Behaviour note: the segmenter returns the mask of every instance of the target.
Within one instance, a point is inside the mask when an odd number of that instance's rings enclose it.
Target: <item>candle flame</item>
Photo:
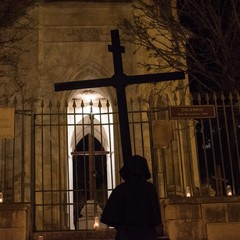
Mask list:
[[[95,229],[99,229],[100,225],[98,216],[97,218],[96,216],[94,219],[94,223],[93,228]]]
[[[186,197],[191,197],[191,193],[190,188],[188,185],[185,190]]]
[[[0,192],[0,203],[3,203],[3,194],[4,193]]]
[[[227,185],[226,188],[226,195],[228,196],[232,196],[233,194],[232,195],[232,190],[230,185]]]

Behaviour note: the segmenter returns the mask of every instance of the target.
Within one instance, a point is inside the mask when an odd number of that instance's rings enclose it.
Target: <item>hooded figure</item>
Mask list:
[[[153,184],[147,181],[151,177],[146,159],[138,155],[134,155],[127,164],[122,167],[120,171],[120,175],[125,181],[114,189],[111,194],[102,213],[101,222],[102,222],[117,229],[115,240],[156,240],[156,226],[161,224],[159,201],[156,190]]]

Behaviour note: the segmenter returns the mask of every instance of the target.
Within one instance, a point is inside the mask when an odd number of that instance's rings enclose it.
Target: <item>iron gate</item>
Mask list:
[[[67,230],[91,229],[100,223],[100,227],[105,227],[99,221],[102,210],[112,190],[121,180],[118,172],[123,163],[121,151],[118,117],[116,113],[111,107],[108,101],[103,101],[84,103],[74,99],[71,104],[61,108],[58,102],[55,108],[51,102],[46,106],[42,101],[40,112],[35,114],[35,195],[35,214],[36,230],[39,231],[56,229],[60,230],[69,229]],[[149,128],[148,111],[129,112],[131,134],[133,141],[133,152],[148,157],[150,163],[151,158]]]
[[[110,105],[108,101],[96,103],[92,102],[85,104],[75,101],[62,107],[59,102],[55,103],[50,101],[46,104],[42,101],[37,105],[25,105],[23,100],[20,105],[15,101],[8,106],[15,107],[15,137],[11,139],[0,139],[0,189],[4,194],[4,202],[13,203],[24,203],[32,206],[34,231],[41,231],[90,229],[97,225],[103,207],[111,191],[121,180],[118,173],[122,163],[118,118],[117,113]],[[181,119],[173,120],[169,119],[169,107],[170,103],[166,100],[165,105],[144,108],[140,100],[137,107],[131,102],[129,106],[129,119],[133,153],[145,156],[148,160],[154,183],[158,190],[160,198],[170,198],[176,196],[206,197],[239,195],[239,175],[240,171],[239,142],[239,94],[217,95],[213,94],[212,96],[205,95],[192,98],[195,105],[207,105],[212,104],[216,110],[216,118],[190,119]],[[153,136],[157,130],[153,126],[154,121],[171,122],[173,133],[173,138],[166,147],[158,148],[154,147]],[[162,139],[161,133],[158,133],[159,139]]]

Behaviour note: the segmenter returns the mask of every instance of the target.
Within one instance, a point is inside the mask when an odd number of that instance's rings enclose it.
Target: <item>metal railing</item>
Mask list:
[[[15,137],[11,139],[0,139],[0,189],[4,194],[4,201],[10,203],[22,203],[31,204],[33,212],[35,231],[70,230],[91,229],[95,227],[98,222],[101,212],[112,189],[122,181],[119,175],[119,170],[123,164],[121,152],[118,117],[115,106],[110,106],[109,101],[102,101],[86,103],[75,101],[61,106],[59,102],[54,103],[50,101],[46,105],[43,101],[37,106],[25,106],[16,102],[8,105],[15,108]],[[201,118],[193,119],[187,118],[171,119],[169,113],[171,106],[177,106],[166,99],[161,106],[147,107],[140,100],[136,103],[129,102],[129,119],[133,153],[145,156],[149,162],[149,166],[152,172],[152,180],[157,188],[160,198],[183,197],[209,197],[239,195],[240,171],[239,140],[239,94],[231,94],[227,96],[214,94],[210,96],[206,94],[203,96],[199,95],[191,97],[193,105],[212,105],[216,112],[216,116],[212,118]],[[165,129],[167,134],[172,131],[172,137],[165,147],[156,147],[155,138],[165,141]],[[153,123],[164,126],[161,131],[156,130]]]

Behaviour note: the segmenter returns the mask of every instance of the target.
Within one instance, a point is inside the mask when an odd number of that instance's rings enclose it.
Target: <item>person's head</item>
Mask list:
[[[121,177],[126,181],[131,179],[133,178],[137,178],[146,180],[150,179],[151,175],[148,166],[147,161],[144,157],[137,155],[133,155],[129,160],[121,169],[120,172]]]

